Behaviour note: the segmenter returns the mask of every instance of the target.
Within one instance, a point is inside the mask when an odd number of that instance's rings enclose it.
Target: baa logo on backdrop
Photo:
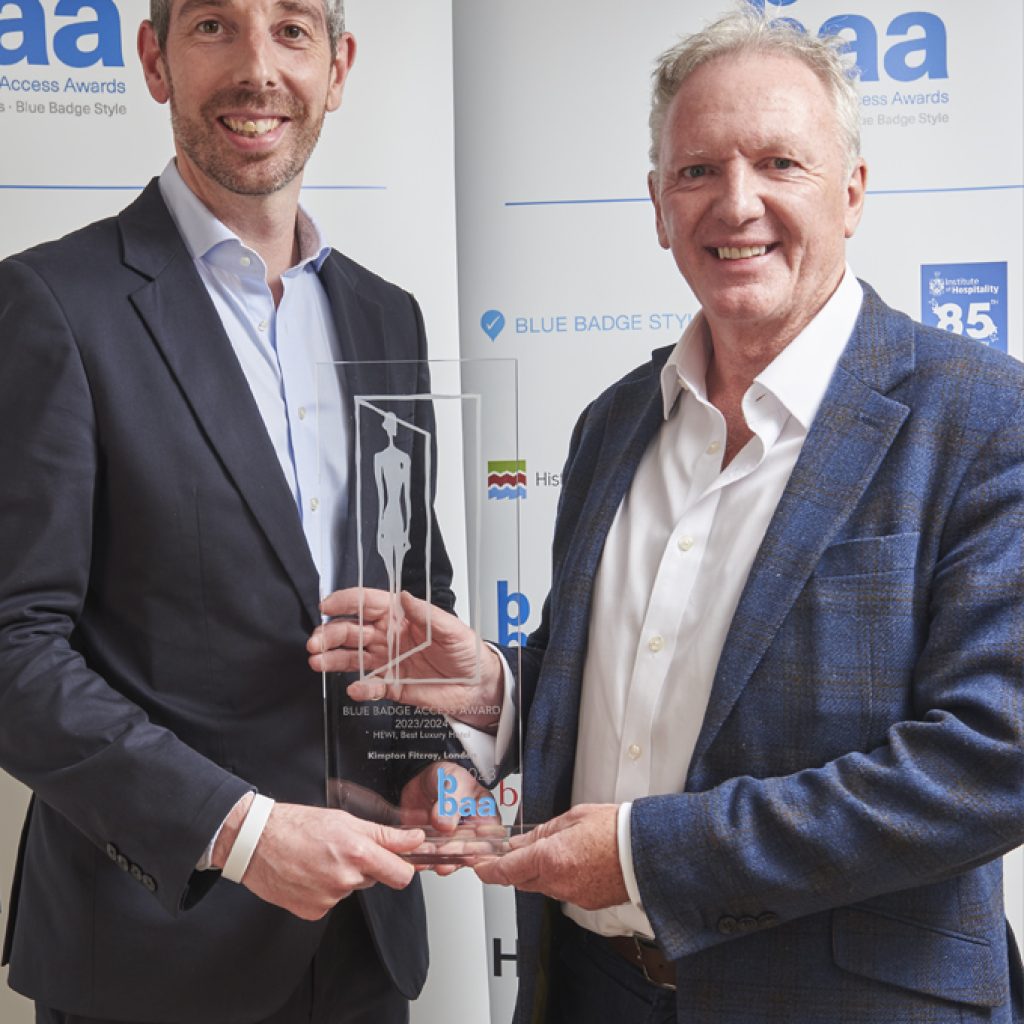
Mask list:
[[[120,10],[115,0],[58,0],[49,13],[39,0],[5,0],[0,3],[0,115],[16,117],[122,117],[128,112],[125,104],[117,101],[125,97],[129,88],[119,73],[124,69],[124,48]]]
[[[935,127],[949,124],[952,95],[948,89],[935,86],[939,83],[947,84],[949,79],[948,32],[944,20],[934,12],[917,9],[896,13],[877,23],[863,13],[841,13],[830,16],[817,29],[818,35],[839,34],[844,38],[858,68],[863,90],[864,125],[904,129],[912,126]],[[756,8],[807,31],[813,27],[801,21],[800,0],[747,0]],[[931,86],[922,91],[920,85]]]

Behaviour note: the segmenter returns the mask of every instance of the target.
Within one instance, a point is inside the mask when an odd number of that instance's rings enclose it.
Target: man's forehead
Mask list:
[[[259,0],[172,0],[171,17],[185,17],[206,11],[227,11],[234,10],[245,11],[259,5]],[[266,5],[270,10],[281,14],[302,15],[323,21],[325,16],[324,0],[274,0]]]
[[[799,57],[781,52],[743,51],[715,56],[695,68],[681,84],[678,91],[686,94],[691,101],[712,100],[717,103],[745,103],[748,98],[743,94],[753,88],[764,97],[785,95],[797,92],[825,94],[825,87],[818,74]]]

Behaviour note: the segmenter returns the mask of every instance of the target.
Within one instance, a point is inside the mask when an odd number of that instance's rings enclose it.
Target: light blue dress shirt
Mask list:
[[[341,358],[333,313],[318,274],[330,251],[313,220],[300,208],[298,216],[299,261],[282,275],[283,297],[276,309],[262,258],[219,221],[186,185],[172,159],[160,177],[160,190],[219,316],[255,400],[296,505],[306,540],[321,579],[321,597],[335,588],[333,547],[345,509],[348,443],[336,374],[324,365]],[[318,427],[326,442],[318,453]]]

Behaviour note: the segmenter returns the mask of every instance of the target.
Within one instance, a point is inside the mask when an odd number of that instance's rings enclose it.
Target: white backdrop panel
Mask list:
[[[619,0],[520,0],[515,4],[454,0],[456,71],[456,155],[461,329],[464,355],[512,355],[520,360],[524,411],[519,455],[527,461],[528,499],[523,506],[522,592],[531,612],[524,631],[536,627],[549,579],[549,546],[561,469],[572,424],[587,401],[656,348],[674,342],[698,305],[668,256],[657,245],[646,189],[650,69],[660,51],[730,7],[726,0],[688,4],[658,0],[628,7]],[[768,0],[771,13],[796,19],[812,32],[839,16],[872,80],[863,83],[863,133],[871,193],[862,225],[850,248],[851,264],[892,304],[920,320],[929,296],[922,293],[922,265],[940,265],[951,278],[1005,273],[1009,288],[965,298],[961,318],[969,322],[971,302],[988,302],[1003,345],[1022,357],[1020,290],[1022,259],[1022,76],[1018,53],[1024,15],[1016,0],[970,5],[954,0],[928,0],[923,5],[889,0]],[[514,931],[508,894],[488,893],[488,923],[506,950]],[[515,989],[507,965],[493,962],[503,973],[492,985],[492,1020],[507,1022]],[[1019,935],[1024,925],[1020,857],[1008,862],[1008,910]]]

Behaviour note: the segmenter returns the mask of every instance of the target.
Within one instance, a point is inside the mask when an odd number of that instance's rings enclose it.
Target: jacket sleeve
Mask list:
[[[159,901],[173,914],[217,878],[192,879],[194,865],[230,808],[251,787],[184,744],[92,670],[77,624],[94,597],[91,576],[103,569],[93,544],[94,510],[102,500],[103,467],[90,385],[71,322],[48,284],[27,264],[12,258],[0,265],[0,437],[0,660],[0,765],[114,859],[115,851],[141,867]]]

